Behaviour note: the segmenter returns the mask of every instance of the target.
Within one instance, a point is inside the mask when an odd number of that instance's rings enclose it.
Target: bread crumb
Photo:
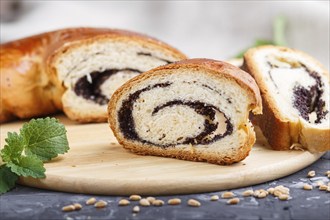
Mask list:
[[[75,209],[74,205],[68,205],[63,207],[62,206],[62,211],[67,212],[74,211]]]
[[[215,195],[211,196],[210,200],[213,201],[215,201],[219,200],[219,196],[218,195]]]
[[[188,205],[193,207],[197,207],[201,206],[201,203],[198,201],[194,199],[189,199],[187,203]]]
[[[228,192],[224,192],[221,196],[221,198],[227,199],[232,198],[235,196],[234,193],[227,191]]]
[[[289,199],[289,195],[285,194],[280,194],[278,198],[283,201],[288,200]]]
[[[82,205],[78,203],[74,203],[73,205],[75,208],[75,210],[81,210],[82,209]]]
[[[268,188],[267,191],[269,194],[274,194],[275,189],[272,187],[270,188]]]
[[[141,196],[139,195],[131,195],[129,198],[129,200],[133,201],[137,201],[141,200]]]
[[[238,204],[240,202],[239,198],[231,198],[233,199],[229,199],[227,202],[227,204],[234,205]]]
[[[139,213],[140,211],[140,207],[138,206],[134,206],[132,211],[134,212],[132,213]]]
[[[152,204],[154,206],[163,206],[164,205],[164,201],[162,200],[157,199],[153,201]]]
[[[96,200],[93,196],[92,198],[91,198],[86,201],[86,205],[91,205],[95,204]]]
[[[312,170],[308,172],[307,177],[310,178],[314,177],[316,174],[314,170]]]
[[[253,190],[247,190],[245,191],[241,194],[245,197],[252,196],[254,194]]]
[[[103,200],[100,200],[94,204],[94,207],[99,208],[103,208],[107,206],[107,202]]]
[[[145,198],[150,202],[151,205],[152,203],[152,202],[156,200],[156,198],[154,197],[149,197]]]
[[[126,199],[121,199],[118,204],[120,206],[126,206],[130,204],[130,203],[131,202]]]
[[[324,191],[326,191],[328,187],[327,185],[321,185],[320,187],[319,185],[319,190]]]
[[[140,200],[139,203],[141,206],[150,206],[150,202],[146,199],[145,200],[144,198]]]
[[[174,199],[169,199],[168,202],[169,205],[176,205],[181,204],[181,199],[177,198],[172,198]]]
[[[313,188],[313,186],[308,184],[304,184],[303,189],[306,190],[312,190]]]

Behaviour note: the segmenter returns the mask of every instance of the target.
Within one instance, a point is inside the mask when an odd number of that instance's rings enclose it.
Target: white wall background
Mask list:
[[[272,39],[272,20],[278,15],[285,15],[288,19],[287,39],[289,46],[305,51],[316,57],[329,69],[329,1],[63,1],[29,1],[24,1],[25,10],[16,22],[1,23],[1,42],[5,42],[38,33],[65,27],[85,26],[118,28],[131,30],[144,33],[164,41],[176,47],[191,57],[203,57],[223,60],[231,57],[254,42],[258,38]]]

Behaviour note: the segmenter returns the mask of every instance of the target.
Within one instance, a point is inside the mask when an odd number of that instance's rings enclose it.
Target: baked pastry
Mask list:
[[[255,141],[255,134],[248,118],[250,110],[258,115],[262,110],[261,99],[257,85],[251,76],[238,68],[227,63],[206,59],[190,59],[159,67],[142,74],[127,82],[116,91],[110,100],[108,109],[110,126],[119,142],[125,148],[142,155],[154,155],[196,161],[205,161],[217,164],[230,164],[243,160],[248,154]]]
[[[260,89],[263,101],[263,114],[254,117],[253,122],[259,125],[264,135],[268,140],[269,144],[276,150],[287,150],[296,147],[303,148],[313,152],[320,152],[330,150],[329,91],[329,73],[318,61],[306,54],[300,51],[283,47],[271,46],[263,46],[248,50],[244,57],[244,63],[243,68],[254,77]]]
[[[152,68],[186,58],[182,53],[170,46],[157,40],[144,35],[122,30],[87,28],[73,28],[50,32],[11,42],[1,45],[0,55],[1,93],[0,122],[8,121],[16,117],[25,118],[47,115],[63,110],[69,118],[82,122],[99,122],[107,120],[107,104],[111,95],[116,88],[129,79]]]

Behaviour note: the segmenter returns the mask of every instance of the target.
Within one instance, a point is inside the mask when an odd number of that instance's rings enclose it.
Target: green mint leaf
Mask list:
[[[49,160],[55,157],[59,154],[63,154],[69,150],[68,139],[67,141],[66,130],[63,124],[59,123],[57,119],[48,117],[43,119],[32,119],[29,123],[25,123],[20,131],[20,135],[23,137],[25,144],[26,142],[25,151],[26,155],[35,155],[43,161]]]
[[[18,175],[14,173],[10,170],[11,169],[5,166],[6,165],[1,165],[0,168],[0,194],[2,194],[14,188],[16,182],[18,178]]]
[[[45,176],[45,169],[43,166],[43,162],[38,157],[33,155],[28,155],[30,156],[21,156],[21,157],[14,160],[6,163],[6,167],[10,167],[11,171],[15,173],[20,176],[26,176],[24,177],[30,176],[36,178],[44,178]]]
[[[2,159],[4,162],[8,162],[12,160],[13,159],[20,157],[23,151],[24,147],[24,141],[22,137],[15,132],[11,133],[12,132],[8,132],[7,135],[8,136],[5,140],[6,144],[2,150],[1,151],[1,155]]]
[[[0,152],[2,161],[6,163],[0,166],[0,194],[5,193],[15,186],[18,176],[23,176],[25,177],[30,176],[34,178],[45,178],[45,169],[43,165],[43,161],[49,160],[55,157],[59,154],[66,153],[69,149],[65,126],[61,124],[56,118],[48,118],[42,119],[32,119],[29,123],[25,123],[21,129],[19,135],[15,132],[11,133],[9,131],[5,140],[6,143],[4,147]]]

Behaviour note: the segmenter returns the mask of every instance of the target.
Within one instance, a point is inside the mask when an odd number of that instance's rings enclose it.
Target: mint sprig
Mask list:
[[[7,137],[5,140],[6,144],[0,153],[2,160],[4,164],[0,166],[0,194],[4,193],[13,188],[19,176],[38,178],[45,178],[45,170],[43,162],[50,160],[58,156],[58,154],[65,154],[69,149],[65,126],[56,119],[47,117],[43,119],[33,119],[29,122],[23,124],[19,134],[8,132]]]
[[[18,175],[14,173],[10,170],[10,168],[5,165],[1,165],[0,168],[0,192],[1,194],[6,192],[13,188],[15,185],[15,184],[18,179]]]
[[[25,146],[26,146],[25,151],[26,155],[36,155],[40,160],[45,161],[49,160],[55,157],[59,154],[63,154],[69,149],[66,135],[66,131],[64,125],[58,123],[57,119],[53,118],[47,118],[45,119],[41,119],[31,120],[28,124],[24,124],[20,132],[24,140]]]

